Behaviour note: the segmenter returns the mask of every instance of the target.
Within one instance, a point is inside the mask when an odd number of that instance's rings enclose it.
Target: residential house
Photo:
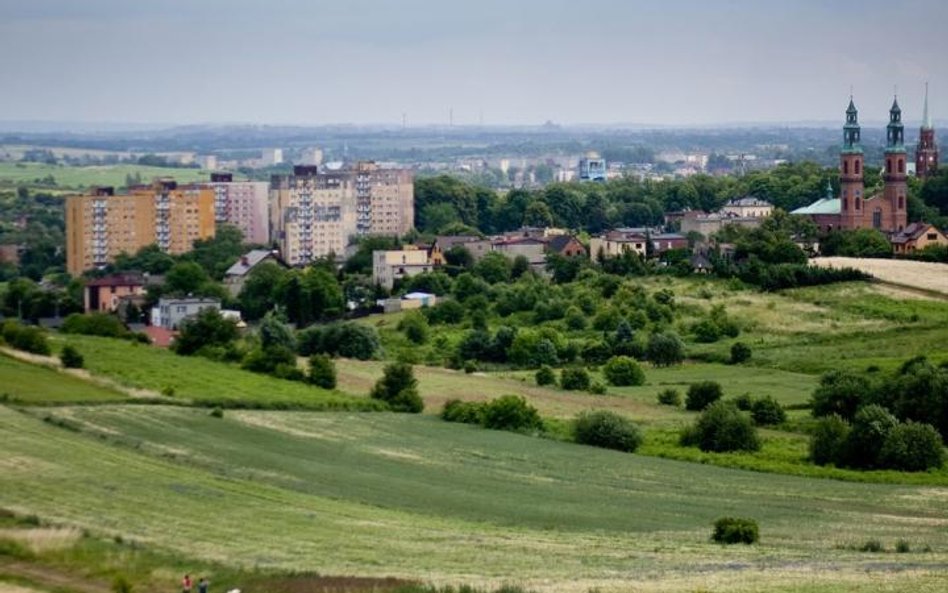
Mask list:
[[[224,280],[224,284],[232,296],[237,297],[241,291],[245,282],[251,271],[264,262],[272,262],[283,267],[288,267],[280,257],[278,252],[267,250],[252,250],[245,254],[225,272]]]
[[[584,257],[588,254],[585,247],[576,237],[569,235],[557,235],[550,238],[547,243],[547,252],[554,253],[566,257]]]
[[[890,239],[895,254],[900,255],[910,254],[916,251],[921,250],[931,245],[935,245],[948,246],[948,236],[933,225],[926,223],[911,223],[901,231],[892,235]]]
[[[159,299],[158,306],[152,309],[152,315],[151,324],[169,330],[178,330],[183,321],[207,309],[221,310],[221,303],[219,299],[198,297],[168,297]]]
[[[590,258],[613,258],[627,252],[633,252],[644,258],[647,253],[647,245],[649,230],[642,228],[620,228],[608,231],[599,237],[593,237],[590,241]]]
[[[400,250],[378,250],[373,252],[373,263],[372,272],[373,282],[389,290],[393,288],[396,280],[431,271],[435,268],[429,257],[429,252],[425,249],[419,249],[412,246],[407,246]]]
[[[89,313],[111,313],[116,312],[122,299],[129,297],[142,297],[146,294],[145,285],[145,280],[142,275],[135,273],[126,273],[108,276],[89,281],[84,288],[84,312]]]
[[[771,203],[753,196],[746,196],[738,198],[734,198],[728,201],[719,211],[721,213],[730,214],[742,218],[766,218],[772,214],[774,207]]]

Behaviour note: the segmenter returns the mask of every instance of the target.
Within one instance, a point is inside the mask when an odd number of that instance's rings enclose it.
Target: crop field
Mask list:
[[[40,163],[26,163],[0,162],[0,186],[7,185],[15,186],[20,184],[31,185],[51,175],[56,183],[55,189],[67,189],[76,190],[98,185],[120,187],[125,185],[127,175],[138,175],[145,184],[157,177],[172,177],[178,181],[184,183],[209,180],[209,175],[204,169],[157,167],[129,164],[75,167],[64,165],[52,165]]]
[[[336,391],[330,391],[302,383],[277,379],[264,375],[241,370],[237,365],[220,363],[197,357],[179,356],[169,351],[115,339],[70,335],[62,338],[63,342],[73,344],[85,358],[85,368],[94,375],[110,379],[121,385],[155,396],[168,395],[187,403],[192,402],[202,405],[305,408],[312,409],[374,409],[375,403],[365,398],[358,398]]]
[[[905,260],[840,257],[824,257],[813,259],[811,263],[818,266],[835,268],[848,267],[854,268],[870,274],[882,281],[903,286],[919,288],[938,293],[948,296],[948,264]]]
[[[322,574],[421,577],[436,583],[496,584],[515,581],[539,590],[656,590],[800,591],[889,590],[936,591],[948,561],[948,489],[862,484],[753,473],[612,452],[518,435],[447,424],[433,418],[386,414],[230,411],[220,420],[199,409],[153,406],[65,407],[54,412],[75,424],[72,431],[55,427],[27,414],[0,407],[0,434],[6,455],[0,461],[0,506],[21,513],[35,513],[51,521],[232,565],[318,571]],[[711,520],[727,513],[754,517],[761,523],[762,543],[751,547],[721,547],[707,542]],[[869,554],[852,549],[873,538],[890,551]],[[912,554],[895,555],[891,550],[899,538],[911,543]]]

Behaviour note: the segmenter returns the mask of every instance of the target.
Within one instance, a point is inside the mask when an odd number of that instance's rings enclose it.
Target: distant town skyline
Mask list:
[[[896,87],[906,123],[920,121],[925,82],[930,84],[929,108],[935,121],[948,116],[948,40],[942,32],[948,21],[948,4],[937,0],[881,1],[784,1],[780,2],[675,0],[664,2],[589,0],[581,4],[556,0],[449,2],[429,0],[323,2],[319,1],[181,0],[124,2],[120,0],[38,0],[0,5],[0,119],[9,121],[130,122],[146,124],[235,123],[319,125],[344,123],[371,124],[539,125],[548,120],[567,125],[620,123],[671,126],[842,121],[851,86],[863,122],[884,122]]]

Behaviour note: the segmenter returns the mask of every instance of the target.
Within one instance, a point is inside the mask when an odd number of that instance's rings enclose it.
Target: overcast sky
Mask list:
[[[852,84],[862,120],[885,119],[896,84],[907,123],[920,120],[924,82],[931,81],[930,105],[935,118],[948,117],[948,8],[946,0],[733,0],[334,0],[0,0],[0,119],[178,123],[246,122],[259,123],[400,123],[404,112],[409,124],[447,123],[451,108],[458,124],[535,124],[550,120],[564,124],[618,122],[677,125],[818,120],[841,121]]]

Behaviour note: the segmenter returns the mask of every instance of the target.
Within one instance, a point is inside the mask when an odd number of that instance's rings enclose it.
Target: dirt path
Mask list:
[[[0,560],[0,575],[7,575],[23,579],[46,590],[66,591],[78,593],[111,593],[111,588],[107,583],[88,579],[45,566],[18,561],[9,562]]]

